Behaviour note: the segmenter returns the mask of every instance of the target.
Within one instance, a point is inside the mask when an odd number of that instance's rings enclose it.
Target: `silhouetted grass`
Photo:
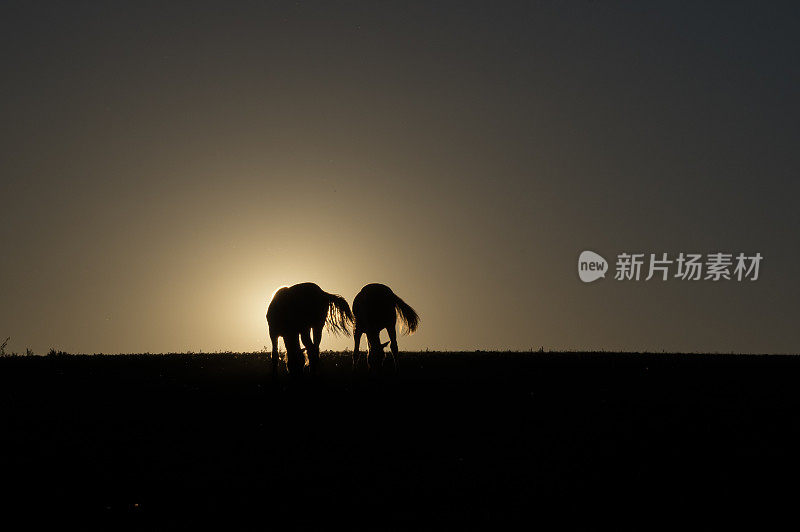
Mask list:
[[[28,520],[56,515],[85,529],[179,530],[208,524],[224,528],[329,528],[334,524],[367,529],[507,527],[514,523],[565,528],[653,529],[665,524],[687,528],[716,525],[726,516],[763,525],[794,497],[779,482],[794,479],[800,421],[800,398],[797,383],[800,358],[788,356],[550,352],[477,352],[401,353],[400,375],[393,375],[390,362],[380,376],[369,376],[364,365],[352,371],[349,353],[323,353],[319,379],[291,382],[283,370],[273,379],[266,353],[72,355],[56,352],[44,357],[5,357],[0,362],[4,480],[17,494],[1,502],[4,512],[26,511]]]

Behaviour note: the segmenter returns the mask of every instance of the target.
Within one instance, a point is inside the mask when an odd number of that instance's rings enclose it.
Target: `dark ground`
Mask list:
[[[322,373],[316,381],[291,384],[284,373],[273,381],[265,355],[225,354],[11,357],[0,358],[0,404],[2,416],[2,515],[22,514],[28,524],[55,519],[63,526],[108,530],[167,530],[215,526],[221,529],[356,528],[506,528],[519,523],[546,529],[712,529],[724,524],[745,524],[774,529],[786,516],[796,523],[798,453],[800,357],[589,353],[478,353],[404,353],[399,377],[368,378],[363,367],[353,375],[347,355],[323,354]]]

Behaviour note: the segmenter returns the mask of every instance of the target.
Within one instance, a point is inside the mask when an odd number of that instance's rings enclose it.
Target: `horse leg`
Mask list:
[[[318,325],[313,327],[313,355],[318,363],[320,355],[320,347],[322,335],[322,331],[324,327],[324,321]],[[311,358],[311,354],[308,356]]]
[[[278,342],[279,336],[274,336],[270,335],[272,350],[271,356],[271,360],[272,372],[273,378],[277,377],[278,371],[278,363],[279,357],[278,346]]]
[[[286,347],[287,357],[287,368],[291,377],[294,379],[301,377],[303,368],[305,364],[305,357],[301,348],[297,332],[292,333],[284,336],[284,343]]]
[[[355,327],[354,332],[354,339],[353,364],[353,369],[355,369],[360,356],[359,350],[360,342],[363,331]]]
[[[396,327],[394,326],[387,327],[387,331],[390,341],[390,348],[392,353],[395,373],[399,370],[398,348],[396,331]]]
[[[318,351],[315,351],[314,344],[311,339],[311,328],[305,329],[301,332],[301,339],[304,347],[308,356],[310,369],[310,373],[313,375],[315,374],[318,361],[319,355]]]
[[[367,358],[367,367],[371,374],[379,370],[382,366],[384,357],[379,335],[379,331],[371,330],[366,333],[369,350]]]

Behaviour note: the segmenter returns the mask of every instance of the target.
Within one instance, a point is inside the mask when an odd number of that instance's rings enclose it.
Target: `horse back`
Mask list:
[[[325,321],[328,310],[328,295],[315,283],[306,282],[279,289],[268,306],[267,319],[270,331],[276,335],[293,334],[321,325]]]
[[[363,287],[356,296],[353,302],[353,311],[356,321],[356,326],[363,329],[370,328],[374,326],[385,327],[394,323],[396,319],[395,306],[396,297],[392,290],[387,286],[379,283],[372,283]]]

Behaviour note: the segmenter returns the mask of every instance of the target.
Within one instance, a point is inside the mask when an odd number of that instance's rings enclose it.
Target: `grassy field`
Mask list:
[[[768,527],[795,506],[800,415],[800,357],[679,354],[431,352],[402,354],[400,372],[370,377],[363,366],[353,371],[347,354],[324,353],[319,377],[292,383],[283,372],[273,377],[265,354],[199,354],[0,357],[0,403],[2,410],[3,513],[20,512],[31,526],[43,519],[98,530],[177,530],[209,525],[232,529],[326,529],[338,524],[352,529],[503,528],[519,523],[551,529],[594,529],[715,528],[725,521]]]

